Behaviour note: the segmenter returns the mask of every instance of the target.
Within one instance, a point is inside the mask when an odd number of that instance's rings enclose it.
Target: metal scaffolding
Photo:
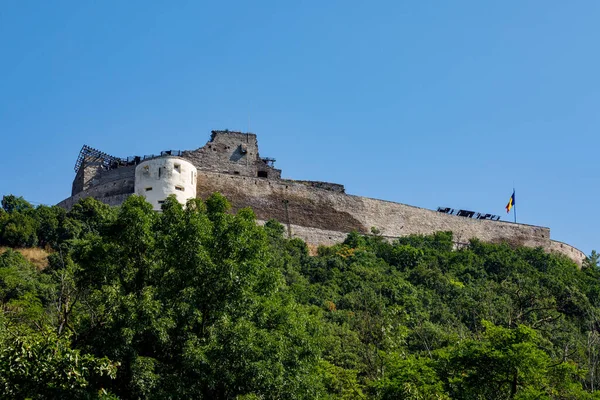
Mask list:
[[[98,162],[102,164],[106,169],[110,169],[114,163],[120,163],[122,159],[110,155],[86,145],[83,145],[78,156],[74,169],[77,174],[84,161],[89,162]]]

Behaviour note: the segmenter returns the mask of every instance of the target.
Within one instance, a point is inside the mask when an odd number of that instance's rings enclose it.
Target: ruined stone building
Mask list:
[[[225,131],[213,131],[210,140],[200,149],[185,151],[166,151],[153,155],[118,158],[86,146],[82,148],[76,163],[71,196],[58,204],[68,209],[80,199],[91,196],[109,205],[119,205],[129,196],[135,193],[144,196],[157,211],[166,197],[172,194],[181,202],[194,197],[205,198],[217,191],[228,197],[234,210],[249,206],[254,210],[260,223],[273,218],[288,226],[292,236],[301,238],[311,246],[328,245],[343,241],[347,233],[354,230],[367,234],[375,227],[384,237],[392,238],[413,234],[430,234],[437,231],[452,231],[457,244],[463,244],[474,238],[489,242],[508,242],[514,245],[541,247],[547,251],[562,253],[580,264],[586,255],[572,246],[550,239],[550,228],[500,221],[488,214],[483,215],[461,210],[456,216],[447,209],[437,211],[381,200],[345,194],[344,185],[314,181],[304,181],[281,179],[281,170],[274,168],[274,159],[260,157],[256,134]]]

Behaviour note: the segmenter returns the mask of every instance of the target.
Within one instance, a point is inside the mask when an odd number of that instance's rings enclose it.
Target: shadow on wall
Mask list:
[[[239,161],[245,155],[242,151],[242,150],[241,146],[238,146],[231,155],[229,159],[230,161],[235,162]]]

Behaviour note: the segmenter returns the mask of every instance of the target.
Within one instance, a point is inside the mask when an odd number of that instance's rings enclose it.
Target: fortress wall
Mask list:
[[[365,226],[354,216],[346,211],[347,207],[343,207],[339,210],[334,207],[334,203],[326,197],[336,193],[330,191],[311,188],[299,183],[293,183],[289,181],[279,181],[260,178],[241,177],[224,174],[213,173],[199,170],[197,182],[197,197],[204,198],[215,192],[219,192],[225,195],[231,202],[234,210],[248,206],[252,207],[258,219],[266,220],[274,218],[283,223],[287,221],[285,205],[283,200],[287,200],[290,223],[296,225],[342,232],[348,232],[355,230],[365,233],[369,232],[369,228]],[[356,201],[351,197],[338,194],[337,201]]]
[[[265,179],[242,177],[199,171],[197,195],[204,198],[217,190],[230,199],[234,208],[250,206],[254,209],[259,219],[275,218],[282,222],[287,222],[284,200],[287,200],[289,223],[296,225],[333,231],[348,232],[354,230],[364,233],[369,233],[372,226],[379,229],[382,235],[396,237],[411,234],[430,234],[437,231],[454,231],[457,242],[466,242],[470,239],[476,237],[489,242],[504,240],[520,245],[534,246],[548,244],[550,233],[549,228],[497,221],[478,220],[439,213],[434,211],[392,202],[344,194],[337,192],[308,187],[303,184],[290,181],[273,181]]]
[[[68,210],[79,200],[90,196],[109,205],[114,206],[119,205],[130,195],[134,193],[134,187],[135,175],[108,174],[113,179],[105,179],[104,183],[93,186],[70,197],[58,203],[58,205]],[[109,171],[109,172],[118,171],[118,170]]]
[[[549,228],[499,221],[481,220],[455,216],[421,208],[385,201],[367,198],[361,198],[364,203],[362,213],[367,224],[377,227],[384,236],[401,236],[409,234],[430,234],[437,231],[452,231],[456,242],[466,243],[473,238],[477,238],[483,241],[492,242],[506,241],[514,245],[520,245],[534,247],[547,245],[550,237],[550,232]]]
[[[271,179],[280,179],[281,170],[275,169],[260,158],[258,148],[258,142],[255,134],[224,131],[213,131],[210,141],[204,146],[198,149],[189,151],[183,151],[180,157],[190,162],[199,169],[242,176],[253,177],[261,176]],[[102,162],[93,157],[86,158],[77,172],[72,185],[72,195],[113,182],[134,180],[136,165],[122,166],[107,171]],[[343,191],[342,185],[319,182],[307,182],[307,185],[327,186],[334,190]],[[122,189],[122,194],[131,191],[127,183]]]
[[[114,169],[108,171],[104,171],[93,178],[92,178],[90,187],[93,187],[121,181],[126,181],[128,182],[135,179],[135,164],[130,166],[124,166]],[[129,185],[123,186],[123,190],[129,190]],[[117,184],[112,186],[118,186]]]
[[[73,182],[72,195],[75,195],[85,190],[90,190],[99,187],[109,187],[112,183],[111,191],[120,190],[121,194],[129,192],[130,188],[129,182],[134,180],[135,176],[135,166],[125,166],[110,170],[103,169],[98,163],[89,165],[85,165],[80,168]]]
[[[72,189],[72,196],[84,190],[86,190],[93,185],[93,179],[101,175],[104,171],[100,163],[96,162],[91,162],[87,161],[79,169],[73,182]]]
[[[112,195],[100,197],[100,196],[90,194],[90,191],[85,191],[79,193],[64,200],[58,203],[57,206],[61,207],[69,211],[73,206],[76,203],[81,199],[89,197],[93,197],[97,200],[108,205],[113,206],[118,206],[122,204],[132,193],[128,193]]]
[[[72,184],[72,190],[71,195],[74,195],[84,190],[84,186],[85,168],[81,166],[77,172]]]
[[[217,190],[230,200],[235,211],[248,205],[253,208],[259,220],[276,219],[285,225],[288,221],[292,226],[293,235],[301,238],[313,245],[337,243],[345,238],[347,232],[354,230],[369,234],[371,226],[379,229],[382,235],[388,237],[397,237],[412,234],[431,234],[437,231],[452,231],[457,243],[466,243],[472,238],[494,243],[502,242],[531,247],[542,247],[548,251],[557,251],[568,256],[580,264],[583,253],[571,246],[550,241],[550,228],[501,221],[479,220],[445,214],[434,211],[392,202],[344,194],[327,190],[308,187],[304,184],[291,181],[274,181],[265,179],[233,176],[224,174],[198,171],[197,197],[205,198]],[[287,215],[284,200],[287,201]]]
[[[200,169],[251,177],[256,177],[258,171],[263,171],[268,178],[275,179],[280,178],[281,171],[269,166],[260,159],[259,155],[257,138],[255,134],[233,132],[221,133],[215,134],[214,131],[211,140],[204,146],[198,149],[191,151],[184,151],[182,157],[187,159]]]
[[[478,220],[450,215],[398,203],[344,194],[342,188],[307,184],[303,181],[277,180],[241,176],[198,170],[197,179],[197,197],[204,198],[217,191],[226,196],[232,204],[234,211],[247,206],[252,207],[259,221],[266,221],[273,218],[286,225],[289,220],[293,236],[303,239],[311,246],[330,245],[343,241],[347,233],[354,230],[363,233],[370,233],[371,226],[379,229],[382,236],[391,238],[414,234],[429,234],[439,231],[453,231],[456,243],[467,243],[472,237],[488,242],[508,242],[513,245],[539,247],[566,255],[580,265],[585,257],[584,253],[567,244],[550,240],[550,228],[500,221]],[[69,210],[79,199],[91,196],[109,205],[119,205],[134,192],[134,180],[133,167],[125,167],[120,169],[109,171],[90,188],[62,201],[59,205]]]
[[[575,261],[579,265],[581,266],[583,262],[587,257],[585,253],[574,247],[565,243],[559,241],[551,240],[550,243],[549,250],[552,252],[559,253],[565,255]]]
[[[328,190],[341,193],[345,193],[345,189],[344,185],[334,183],[318,181],[293,180],[281,180],[285,183],[299,183],[311,187]]]

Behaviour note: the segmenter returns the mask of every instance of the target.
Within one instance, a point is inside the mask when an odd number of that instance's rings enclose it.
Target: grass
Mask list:
[[[12,249],[19,252],[39,270],[41,270],[48,266],[48,258],[49,252],[41,248],[36,247],[32,248],[22,248]],[[9,247],[0,247],[0,254],[6,251]]]
[[[317,256],[318,254],[318,247],[320,246],[313,244],[309,244],[307,243],[308,252],[310,256]]]

